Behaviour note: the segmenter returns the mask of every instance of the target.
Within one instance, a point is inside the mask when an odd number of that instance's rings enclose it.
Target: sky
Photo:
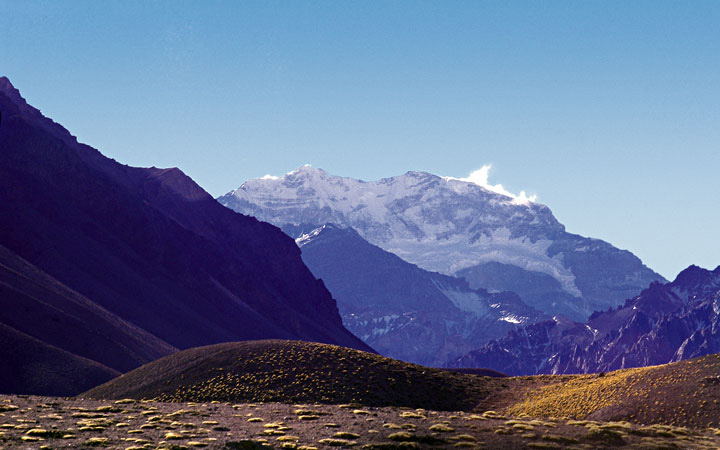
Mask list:
[[[0,75],[7,75],[28,101],[90,145],[121,162],[138,166],[179,167],[216,197],[250,179],[268,174],[280,175],[307,163],[333,174],[371,180],[417,170],[461,178],[483,168],[490,182],[545,203],[570,232],[602,239],[636,254],[650,267],[670,279],[691,263],[714,269],[720,260],[720,1],[391,1],[73,1],[60,2],[0,0]]]

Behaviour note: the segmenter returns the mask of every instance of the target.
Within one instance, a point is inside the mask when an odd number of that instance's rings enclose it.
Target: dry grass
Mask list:
[[[474,414],[463,412],[446,413],[430,410],[412,410],[389,407],[362,407],[340,408],[336,405],[259,403],[247,404],[213,402],[193,403],[134,402],[108,409],[111,401],[0,396],[0,404],[10,403],[18,408],[0,414],[0,447],[4,450],[48,448],[62,450],[89,448],[144,450],[190,450],[194,448],[212,450],[266,450],[270,448],[294,450],[325,450],[339,448],[374,450],[492,449],[500,450],[555,449],[580,450],[620,448],[629,449],[717,449],[720,445],[718,429],[701,430],[667,425],[641,425],[620,421],[605,422],[588,420],[540,419],[529,417],[508,417],[503,413]],[[325,419],[308,421],[299,418],[310,413]],[[355,414],[356,408],[369,414]],[[248,422],[251,417],[264,420]],[[375,418],[373,422],[366,422],[367,417]],[[409,414],[423,417],[403,417]]]
[[[715,381],[720,370],[720,354],[669,365],[613,372],[603,375],[515,377],[498,380],[437,371],[333,346],[272,341],[243,346],[231,344],[182,353],[180,359],[171,358],[93,391],[94,397],[110,391],[114,400],[44,399],[0,396],[0,449],[27,448],[75,448],[89,446],[112,448],[242,450],[268,449],[319,450],[334,448],[359,448],[374,450],[468,448],[504,450],[527,449],[679,449],[720,449],[720,383]],[[139,392],[154,392],[163,402],[143,399]],[[282,399],[282,403],[271,403],[266,399]],[[394,404],[402,407],[377,407],[383,404]]]
[[[585,375],[564,378],[562,382],[553,382],[552,378],[546,378],[547,384],[524,391],[520,398],[505,408],[508,414],[517,416],[524,415],[539,417],[565,417],[576,419],[623,420],[638,423],[655,423],[702,428],[720,426],[720,385],[709,381],[720,372],[720,353],[668,365],[622,370],[608,373],[603,376]],[[520,392],[526,377],[507,381]]]

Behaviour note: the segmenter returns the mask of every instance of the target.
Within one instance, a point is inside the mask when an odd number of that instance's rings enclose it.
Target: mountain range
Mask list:
[[[415,172],[371,182],[329,175],[321,169],[304,166],[281,177],[268,176],[247,181],[238,188],[218,198],[220,203],[238,212],[251,215],[281,227],[306,225],[314,228],[330,223],[356,230],[364,240],[426,270],[466,278],[474,289],[484,288],[493,291],[512,291],[518,293],[528,305],[551,316],[562,315],[577,321],[584,321],[595,311],[617,306],[655,281],[665,282],[662,276],[652,271],[630,252],[618,249],[606,242],[568,233],[545,205],[496,192],[470,181],[438,176],[429,173]]]
[[[345,326],[358,337],[385,356],[429,366],[439,366],[505,334],[516,327],[536,322],[548,317],[526,305],[514,292],[490,293],[486,290],[470,288],[466,280],[424,270],[366,241],[354,230],[328,224],[306,232],[306,227],[288,227],[283,230],[293,236],[301,249],[303,260],[315,276],[322,279],[335,298]]]
[[[491,342],[448,364],[452,367],[489,367],[513,375],[541,374],[592,373],[634,367],[657,365],[720,352],[720,266],[713,271],[691,266],[679,274],[672,283],[654,283],[620,307],[592,314],[588,321],[581,323],[559,318],[530,325],[510,332],[506,337]]]
[[[122,372],[177,350],[220,342],[268,338],[299,339],[336,344],[372,351],[343,327],[334,299],[322,283],[305,266],[295,242],[276,227],[226,209],[178,169],[138,168],[122,165],[79,141],[65,129],[28,104],[5,76],[0,79],[0,283],[2,307],[0,313],[0,360],[14,362],[0,365],[0,385],[5,392],[65,395],[81,392]],[[21,387],[4,382],[23,379]],[[46,373],[58,375],[41,380]]]
[[[188,348],[240,340],[281,339],[314,341],[370,351],[421,364],[457,368],[486,367],[510,374],[587,373],[672,362],[720,351],[720,267],[711,272],[691,265],[670,283],[642,264],[638,258],[605,242],[568,233],[545,205],[494,191],[470,181],[416,172],[372,182],[336,177],[307,165],[283,176],[251,180],[216,201],[179,169],[127,167],[78,142],[68,131],[28,104],[7,78],[0,78],[0,355],[0,393],[74,395],[146,363]]]

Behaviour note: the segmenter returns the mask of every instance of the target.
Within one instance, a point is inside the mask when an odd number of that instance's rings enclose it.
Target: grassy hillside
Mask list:
[[[626,420],[638,423],[678,425],[699,428],[720,426],[720,353],[686,361],[658,366],[620,370],[602,375],[518,377],[508,379],[508,390],[497,395],[498,404],[504,403],[508,414],[517,415],[565,417],[605,421],[610,420]]]
[[[502,387],[502,380],[457,373],[410,364],[373,354],[331,345],[293,341],[268,340],[220,344],[183,351],[150,363],[87,392],[83,397],[112,399],[129,398],[151,398],[163,401],[280,402],[289,403],[357,403],[369,406],[402,406],[440,410],[469,410],[476,406],[477,401]]]

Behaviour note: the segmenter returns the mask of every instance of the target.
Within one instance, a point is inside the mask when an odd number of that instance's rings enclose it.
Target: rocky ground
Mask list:
[[[292,405],[276,403],[237,404],[221,403],[168,403],[127,400],[112,401],[24,396],[0,396],[0,449],[50,449],[95,447],[130,450],[151,449],[240,449],[285,448],[301,450],[351,447],[377,450],[462,448],[471,449],[667,449],[720,449],[720,429],[697,429],[660,425],[643,426],[622,422],[602,422],[546,418],[509,417],[490,411],[481,413],[434,411],[392,407],[363,407],[359,405]]]

